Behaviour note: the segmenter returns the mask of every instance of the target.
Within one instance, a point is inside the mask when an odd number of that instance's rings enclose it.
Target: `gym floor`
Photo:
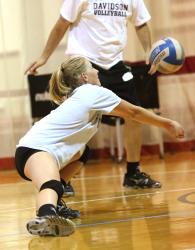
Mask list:
[[[195,167],[195,152],[185,152],[172,155],[166,154],[164,160],[160,159],[156,156],[144,156],[142,162],[143,170],[158,180],[162,182],[163,186],[159,189],[127,189],[122,187],[123,177],[125,170],[125,163],[117,164],[110,160],[95,161],[87,164],[82,170],[79,175],[74,178],[72,182],[76,192],[76,196],[65,200],[68,206],[81,211],[81,218],[75,221],[77,227],[75,233],[68,237],[35,237],[29,234],[25,227],[27,221],[35,216],[35,197],[36,191],[30,182],[22,180],[17,174],[15,170],[1,171],[0,174],[0,250],[22,250],[26,249],[33,250],[48,250],[52,249],[81,250],[93,249],[98,250],[102,249],[139,250],[184,250],[195,249]]]

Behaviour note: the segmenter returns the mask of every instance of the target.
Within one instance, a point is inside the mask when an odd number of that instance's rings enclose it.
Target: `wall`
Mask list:
[[[28,130],[31,125],[31,117],[26,76],[24,76],[24,71],[28,64],[38,57],[44,45],[50,29],[59,16],[59,11],[62,1],[55,1],[55,7],[54,5],[54,1],[50,0],[41,1],[35,0],[0,0],[0,84],[0,136],[1,140],[0,149],[0,158],[13,156],[15,151],[15,146],[22,135]],[[63,54],[62,52],[63,42],[48,64],[40,70],[40,73],[51,72],[54,67],[62,60]]]
[[[31,119],[27,83],[24,71],[28,64],[39,56],[45,43],[52,26],[56,21],[59,15],[59,10],[63,0],[0,0],[0,136],[1,140],[0,147],[0,158],[13,157],[16,143],[21,136],[31,125]],[[163,36],[172,36],[181,41],[185,49],[186,55],[195,55],[195,50],[194,42],[195,38],[195,21],[194,17],[195,11],[195,0],[160,0],[156,1],[150,0],[144,0],[152,16],[152,20],[150,26],[154,41]],[[126,60],[133,61],[145,60],[144,52],[136,36],[133,27],[129,24],[128,29],[129,41],[125,50],[124,56]],[[40,69],[39,73],[47,73],[52,71],[63,59],[66,40],[64,38],[46,65]],[[160,99],[163,100],[166,95],[165,87],[161,84],[160,91]],[[168,110],[170,107],[170,102],[161,102],[163,110]],[[187,82],[191,82],[190,87],[190,91],[192,91],[193,85],[193,77]],[[174,99],[174,91],[168,95],[170,99]],[[168,80],[166,78],[163,82]],[[182,81],[186,79],[182,78]]]

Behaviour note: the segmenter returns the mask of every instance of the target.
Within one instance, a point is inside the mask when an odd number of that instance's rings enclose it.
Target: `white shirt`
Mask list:
[[[143,0],[64,0],[64,2],[60,12],[62,17],[72,23],[70,27],[67,44],[66,54],[73,55],[75,54],[85,56],[92,62],[103,68],[108,69],[123,59],[123,51],[127,41],[127,23],[129,19],[135,26],[139,26],[145,23],[150,19],[150,15],[147,10]]]
[[[55,157],[60,169],[64,167],[76,153],[82,150],[86,144],[97,131],[97,128],[102,114],[106,114],[110,112],[120,103],[121,99],[111,91],[105,88],[96,85],[88,84],[84,84],[74,90],[73,94],[57,108],[44,118],[34,124],[34,125],[23,138],[21,138],[17,147],[22,146],[45,151],[50,153]]]

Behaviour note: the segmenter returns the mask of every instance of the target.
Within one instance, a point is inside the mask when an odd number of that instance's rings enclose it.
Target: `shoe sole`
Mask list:
[[[37,218],[30,220],[27,224],[27,229],[29,233],[33,235],[46,236],[68,236],[75,232],[75,225],[71,220],[63,218],[63,223],[56,220],[56,222],[50,220],[50,218]]]

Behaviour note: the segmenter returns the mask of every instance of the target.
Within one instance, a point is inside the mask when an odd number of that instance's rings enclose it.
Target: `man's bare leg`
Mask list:
[[[127,161],[127,171],[124,178],[124,182],[123,185],[127,187],[142,188],[160,188],[161,186],[160,182],[154,180],[148,175],[140,171],[140,158],[141,154],[142,136],[142,126],[141,124],[134,121],[127,119],[129,120],[125,120],[125,126],[124,130],[125,144],[126,153]]]

